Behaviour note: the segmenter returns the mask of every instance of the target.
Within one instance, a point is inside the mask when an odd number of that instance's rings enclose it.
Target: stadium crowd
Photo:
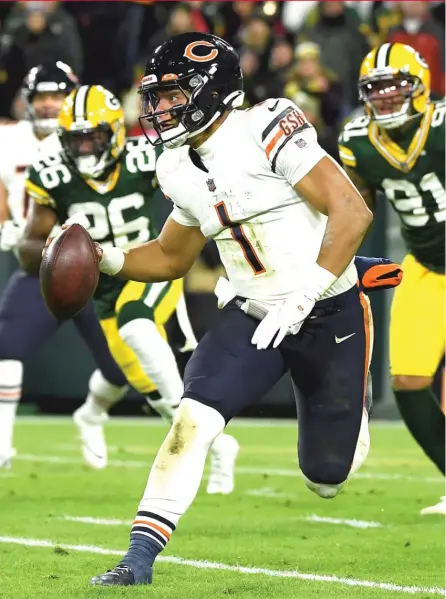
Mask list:
[[[209,32],[221,36],[232,44],[240,54],[245,80],[246,102],[255,104],[269,97],[286,96],[294,100],[305,112],[318,131],[322,144],[331,154],[336,155],[336,140],[340,124],[358,105],[356,82],[361,61],[368,49],[386,41],[407,43],[419,51],[429,63],[432,74],[432,89],[436,97],[444,96],[444,2],[317,2],[313,1],[263,2],[246,1],[232,2],[157,2],[141,0],[132,2],[2,2],[0,8],[0,118],[16,118],[22,115],[23,105],[17,93],[24,76],[35,64],[51,60],[61,60],[69,64],[85,84],[104,84],[123,99],[131,135],[140,133],[137,118],[139,109],[135,91],[148,52],[172,35],[189,31]]]

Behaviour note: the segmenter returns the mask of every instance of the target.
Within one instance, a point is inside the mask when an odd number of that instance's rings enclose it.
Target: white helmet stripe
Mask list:
[[[388,55],[390,51],[390,48],[392,44],[388,43],[385,43],[378,49],[376,59],[376,63],[375,68],[382,69],[389,65],[387,65],[388,59]]]
[[[74,121],[82,120],[86,120],[86,104],[87,96],[90,86],[84,85],[78,89],[75,97],[74,110]]]

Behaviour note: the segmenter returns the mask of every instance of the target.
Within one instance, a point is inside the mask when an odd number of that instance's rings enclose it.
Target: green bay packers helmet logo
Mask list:
[[[204,40],[200,40],[189,43],[186,47],[184,52],[184,56],[190,60],[197,62],[207,62],[215,59],[218,54],[218,49],[214,47],[212,43]],[[208,53],[203,55],[199,55],[195,53],[195,48],[199,47],[204,46],[210,49]]]
[[[429,69],[429,66],[425,59],[424,59],[418,51],[414,51],[414,56],[418,63],[424,68]]]
[[[105,98],[105,104],[108,109],[113,110],[118,110],[122,107],[118,99],[108,90],[104,88],[102,88],[103,93]]]

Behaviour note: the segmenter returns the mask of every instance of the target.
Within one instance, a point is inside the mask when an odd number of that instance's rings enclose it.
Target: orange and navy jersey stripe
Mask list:
[[[150,537],[155,541],[163,548],[165,547],[175,529],[175,525],[165,518],[155,513],[143,511],[138,511],[138,512],[132,525],[131,534],[141,534]]]
[[[272,171],[275,172],[277,159],[281,151],[288,142],[296,135],[311,127],[302,112],[298,110],[295,105],[289,105],[280,112],[268,125],[262,133],[261,141],[267,157],[271,165]],[[278,107],[279,99],[275,106]]]

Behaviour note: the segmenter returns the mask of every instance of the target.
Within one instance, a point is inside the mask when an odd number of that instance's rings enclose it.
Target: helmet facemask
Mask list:
[[[107,122],[94,127],[86,127],[70,130],[60,129],[59,134],[66,155],[68,160],[73,163],[82,176],[86,178],[98,178],[111,166],[116,162],[116,158],[112,154],[119,131],[120,124],[115,133]]]
[[[417,118],[422,115],[414,110],[412,101],[424,92],[423,85],[418,77],[401,73],[391,72],[370,73],[359,80],[359,97],[365,103],[367,111],[372,119],[380,127],[386,129],[393,129],[398,128],[414,118]]]
[[[143,131],[149,141],[154,145],[162,144],[171,149],[184,145],[188,139],[194,137],[208,128],[224,111],[241,105],[243,101],[243,92],[237,91],[222,99],[216,88],[208,89],[207,85],[217,67],[211,67],[208,72],[201,74],[196,73],[187,77],[177,78],[165,83],[152,82],[153,76],[144,77],[140,85],[141,105],[142,114],[139,119]],[[168,109],[161,111],[157,110],[160,100],[158,94],[160,92],[177,92],[182,101]],[[213,115],[210,119],[206,120],[205,112],[201,108],[202,106]],[[170,115],[170,119],[161,118],[166,114]],[[153,139],[153,130],[158,137]],[[169,125],[170,120],[175,122]]]

